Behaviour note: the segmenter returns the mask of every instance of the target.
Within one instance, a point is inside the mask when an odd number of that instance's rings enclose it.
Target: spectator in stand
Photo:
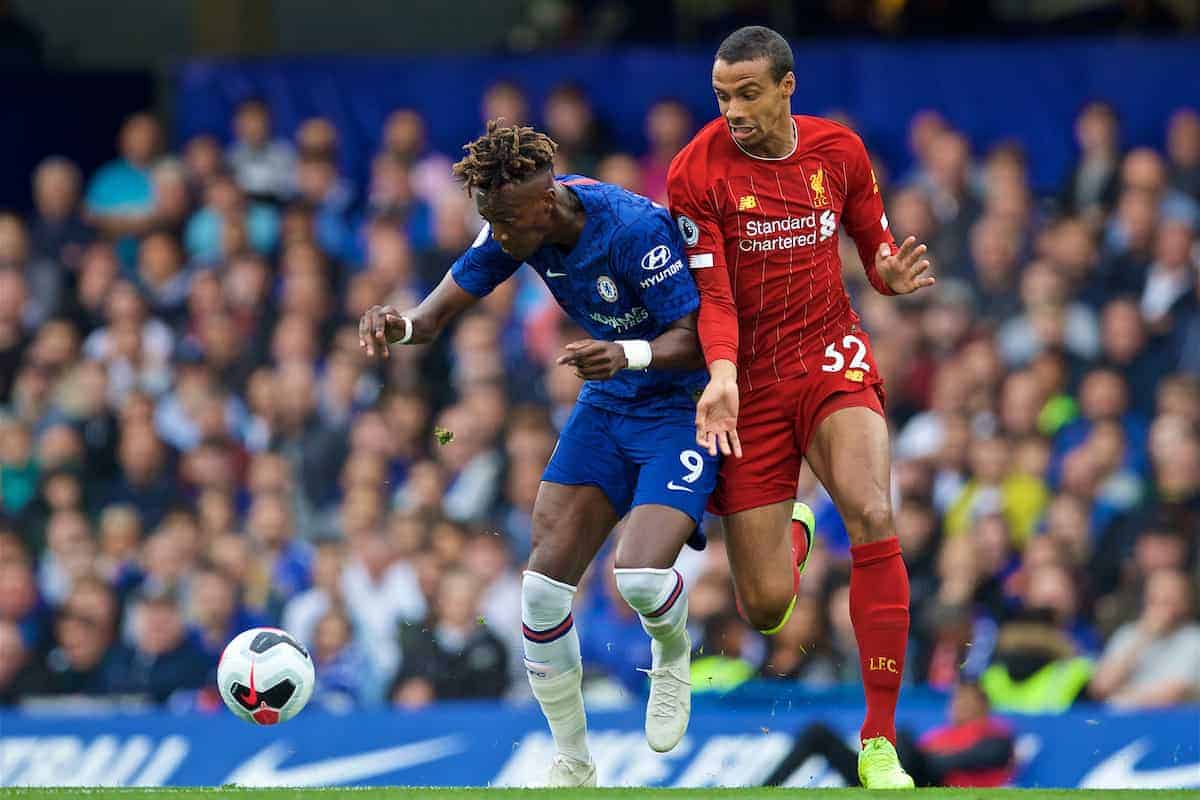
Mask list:
[[[441,195],[454,190],[450,159],[430,149],[428,142],[425,120],[419,113],[411,109],[398,109],[390,114],[385,122],[380,151],[404,164],[408,168],[407,173],[413,192],[427,204],[432,204]]]
[[[295,173],[295,152],[290,143],[284,139],[272,138],[272,122],[269,107],[262,99],[251,98],[239,104],[234,114],[233,124],[234,140],[228,151],[227,158],[239,187],[254,200],[281,203],[289,198],[292,192]]]
[[[1067,213],[1080,214],[1093,221],[1098,220],[1115,205],[1118,190],[1119,142],[1119,122],[1115,111],[1108,103],[1094,102],[1083,107],[1076,119],[1075,136],[1080,152],[1077,162],[1071,170],[1060,195],[1060,204]]]
[[[1194,254],[1194,224],[1182,218],[1166,218],[1159,227],[1155,250],[1155,259],[1149,267],[1143,292],[1140,297],[1140,309],[1146,324],[1153,335],[1164,335],[1170,331],[1191,303],[1192,293],[1200,267]],[[1167,348],[1157,348],[1169,355]]]
[[[1171,371],[1170,354],[1165,348],[1152,346],[1145,323],[1134,298],[1118,298],[1108,303],[1103,309],[1101,315],[1102,354],[1107,366],[1120,372],[1131,386],[1139,388],[1131,397],[1131,407],[1137,413],[1148,419],[1153,413],[1157,388],[1163,377]]]
[[[46,693],[65,695],[101,695],[113,693],[122,685],[123,672],[128,662],[127,649],[115,640],[120,613],[113,592],[101,580],[93,579],[78,583],[58,611],[54,644],[46,656],[47,676]]]
[[[164,159],[155,166],[152,173],[152,178],[155,201],[155,228],[168,232],[178,241],[184,240],[186,226],[192,211],[193,200],[186,169],[182,163],[175,159]]]
[[[353,201],[353,193],[350,185],[340,176],[334,153],[327,151],[323,134],[317,133],[309,135],[316,143],[309,146],[302,145],[300,158],[297,170],[297,186],[299,197],[313,210],[316,241],[328,256],[338,259],[352,257],[353,234],[347,217]],[[323,126],[318,125],[310,130],[319,132],[324,130]],[[315,119],[312,123],[323,122]]]
[[[640,169],[637,160],[627,153],[614,153],[603,158],[596,164],[595,171],[596,179],[619,186],[635,193],[646,194]]]
[[[933,136],[929,145],[927,166],[929,182],[925,188],[939,226],[937,235],[930,243],[930,248],[939,257],[939,274],[944,277],[965,277],[967,273],[966,265],[967,247],[970,229],[981,214],[982,206],[971,185],[971,155],[970,144],[962,134],[955,131],[945,130]]]
[[[1094,306],[1102,305],[1103,301],[1118,295],[1139,296],[1143,291],[1147,272],[1154,256],[1155,236],[1160,214],[1160,199],[1151,189],[1131,187],[1122,191],[1114,217],[1105,234],[1104,250],[1090,295]],[[1127,157],[1127,162],[1137,165],[1142,153],[1135,151]]]
[[[596,117],[590,102],[582,88],[572,84],[563,84],[552,90],[546,100],[544,115],[547,133],[559,144],[555,160],[557,173],[578,173],[586,175],[594,175],[600,159],[611,150],[606,130],[601,122]]]
[[[284,603],[309,587],[311,580],[312,551],[306,542],[296,540],[291,513],[285,498],[280,494],[264,492],[255,496],[246,520],[246,533],[261,558],[269,567],[272,593],[270,613],[277,617]]]
[[[320,678],[312,699],[314,703],[332,710],[342,712],[372,704],[377,700],[378,682],[373,666],[355,639],[350,617],[340,607],[333,607],[318,621],[315,632],[315,642],[310,652]]]
[[[66,268],[64,277],[71,278],[79,267],[83,250],[95,237],[95,231],[82,219],[80,203],[82,179],[79,167],[63,156],[51,156],[39,163],[33,178],[33,192],[35,211],[30,227],[31,251],[35,258],[49,259]]]
[[[969,249],[971,264],[970,277],[976,297],[978,313],[984,323],[997,323],[1014,315],[1020,306],[1015,288],[1021,242],[1019,229],[998,217],[985,217],[975,223],[970,232]]]
[[[434,700],[501,697],[509,685],[505,645],[484,625],[480,624],[478,614],[479,589],[473,576],[462,569],[450,569],[440,579],[429,619],[424,624],[410,623],[401,628],[400,646],[405,658],[389,692],[393,703],[409,708],[423,706]]]
[[[480,109],[480,118],[483,124],[490,120],[497,119],[503,120],[508,124],[528,124],[530,120],[529,103],[524,91],[512,81],[500,80],[490,85],[483,94]]]
[[[1190,196],[1200,202],[1200,114],[1193,108],[1181,108],[1174,113],[1168,123],[1167,134],[1167,153],[1170,164],[1170,183],[1173,188]]]
[[[151,425],[131,424],[122,426],[118,455],[119,471],[106,495],[106,503],[127,503],[136,508],[147,528],[156,527],[177,500],[177,491],[171,472],[170,456]]]
[[[0,618],[0,709],[15,705],[24,698],[45,694],[47,678],[44,668],[38,661],[34,648],[22,638],[20,631],[14,623]]]
[[[50,641],[52,622],[51,609],[43,600],[38,590],[35,574],[22,545],[17,545],[13,554],[0,563],[0,621],[15,625],[22,640],[31,651],[40,653],[46,650]]]
[[[190,638],[201,647],[212,665],[215,665],[226,644],[241,631],[266,624],[267,620],[243,607],[239,597],[239,588],[230,577],[212,567],[205,567],[195,574],[189,585],[187,615],[190,622]]]
[[[1011,529],[1015,541],[1022,544],[1028,540],[1042,514],[1048,499],[1046,487],[1039,477],[1018,472],[1011,458],[1011,448],[1008,441],[1000,436],[976,441],[970,455],[972,477],[946,512],[945,531],[947,536],[963,535],[969,532],[983,515],[1000,512]]]
[[[1200,626],[1194,622],[1194,589],[1187,575],[1177,570],[1163,569],[1150,575],[1146,583],[1141,615],[1137,620],[1118,629],[1108,644],[1088,688],[1093,697],[1126,708],[1152,708],[1200,700]]]
[[[677,100],[665,99],[654,104],[647,112],[645,131],[649,149],[641,161],[641,171],[644,192],[649,198],[666,206],[666,175],[671,161],[688,141],[694,131],[694,122],[686,106]]]
[[[179,242],[167,231],[152,231],[143,238],[138,251],[137,276],[139,289],[147,301],[153,314],[169,324],[175,325],[182,321],[185,303],[188,297],[192,274],[186,269]]]
[[[284,456],[298,480],[303,498],[312,510],[323,509],[334,500],[338,476],[346,456],[345,430],[326,426],[317,412],[317,401],[314,371],[309,364],[293,360],[278,368],[278,414],[271,444],[272,450]]]
[[[149,113],[143,112],[130,116],[121,127],[118,142],[119,158],[103,166],[89,181],[85,199],[87,220],[109,236],[121,237],[121,247],[125,260],[132,261],[133,237],[142,234],[153,220],[154,194],[151,179],[151,171],[159,154],[162,136],[159,124]]]
[[[279,217],[274,208],[258,199],[246,198],[232,176],[218,174],[208,181],[205,193],[205,205],[192,216],[187,225],[185,240],[189,256],[202,264],[219,263],[231,249],[227,240],[231,230],[228,224],[235,221],[243,224],[248,245],[258,254],[268,254],[274,250],[279,238]]]
[[[366,200],[366,208],[358,227],[358,240],[366,239],[367,259],[371,258],[371,234],[380,227],[404,234],[415,247],[423,249],[431,245],[433,236],[432,202],[442,195],[456,190],[452,187],[441,190],[429,200],[416,194],[411,164],[389,151],[376,156],[372,163],[371,177]]]
[[[23,275],[26,287],[22,312],[22,322],[29,329],[37,328],[58,311],[62,303],[64,279],[60,266],[57,262],[31,252],[27,233],[21,218],[13,214],[0,213],[0,270],[12,270]]]
[[[145,695],[157,703],[163,703],[176,692],[199,689],[215,676],[215,661],[187,630],[177,597],[172,591],[152,586],[140,592],[132,609],[133,647],[124,651],[126,661],[121,664],[115,690],[123,694]]]

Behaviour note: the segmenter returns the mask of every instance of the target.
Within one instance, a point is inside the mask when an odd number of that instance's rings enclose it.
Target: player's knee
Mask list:
[[[560,623],[570,611],[576,588],[538,572],[526,570],[523,576],[521,597],[522,605],[522,618],[525,623],[540,628]]]
[[[619,566],[614,569],[616,585],[620,594],[632,608],[640,613],[647,614],[661,607],[670,600],[680,582],[677,573],[672,569],[625,568]]]
[[[739,592],[740,610],[745,621],[758,631],[767,631],[776,628],[788,613],[794,595],[790,588],[781,588],[760,587],[743,592]]]

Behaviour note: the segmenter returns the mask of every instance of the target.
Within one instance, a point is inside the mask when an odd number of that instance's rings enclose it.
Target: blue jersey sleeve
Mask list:
[[[467,292],[478,297],[484,297],[516,272],[522,263],[504,253],[497,242],[490,235],[490,225],[485,224],[469,249],[455,261],[451,268],[451,273],[456,283]]]
[[[684,246],[677,227],[665,211],[656,207],[653,213],[647,214],[623,229],[613,249],[614,256],[618,263],[614,267],[630,285],[636,287],[644,306],[659,325],[664,327],[697,310],[700,302],[699,293],[686,265]]]

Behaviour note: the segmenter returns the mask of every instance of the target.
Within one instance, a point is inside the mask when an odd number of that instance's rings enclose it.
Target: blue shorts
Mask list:
[[[619,516],[623,517],[634,506],[649,504],[663,505],[680,510],[699,524],[703,516],[707,500],[715,487],[721,459],[710,455],[696,444],[694,423],[690,415],[672,409],[661,417],[647,418],[626,416],[584,403],[577,403],[561,434],[557,445],[543,476],[545,481],[568,485],[595,485],[604,492]]]

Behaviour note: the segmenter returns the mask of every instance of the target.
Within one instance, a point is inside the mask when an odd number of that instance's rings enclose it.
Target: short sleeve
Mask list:
[[[460,256],[451,267],[451,274],[457,284],[467,292],[478,297],[484,297],[516,272],[522,263],[507,255],[490,235],[490,224],[485,224],[478,234],[471,247]]]
[[[492,228],[490,224],[485,224],[466,253],[462,254],[450,267],[450,273],[460,287],[477,297],[483,297],[491,294],[493,289],[508,280],[522,263],[505,253],[496,240],[492,239]]]
[[[615,259],[614,269],[629,285],[637,287],[643,305],[659,325],[666,326],[698,309],[700,300],[696,286],[686,268],[683,244],[678,232],[665,210],[658,210],[623,229],[613,248]]]

